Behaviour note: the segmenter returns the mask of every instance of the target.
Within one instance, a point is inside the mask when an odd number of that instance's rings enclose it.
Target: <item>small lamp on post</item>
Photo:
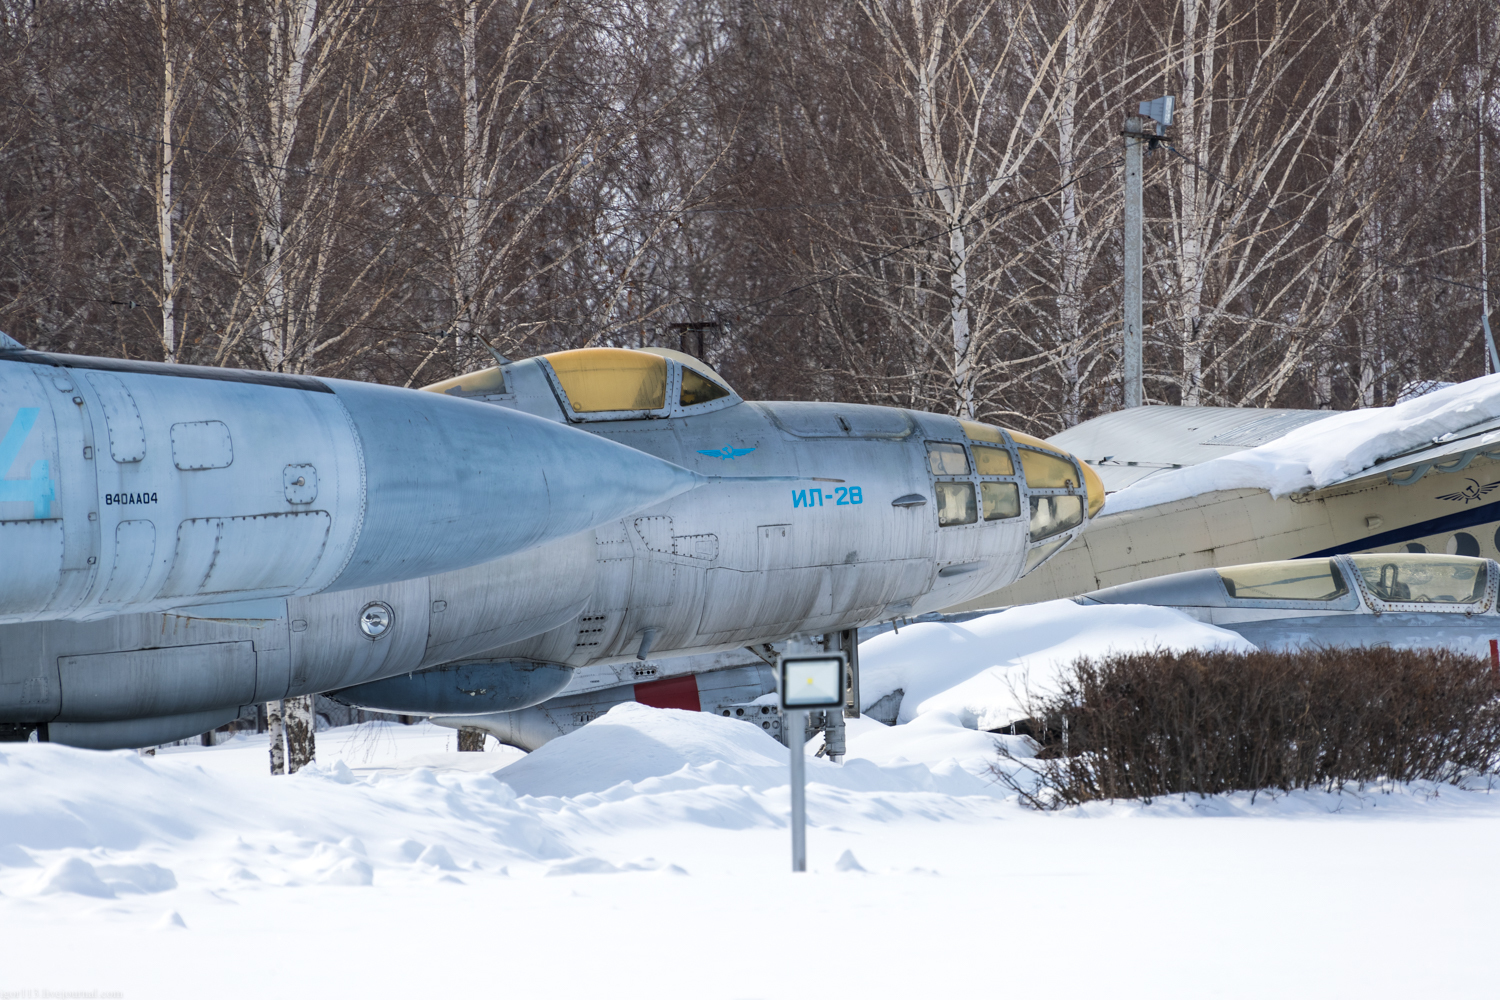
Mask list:
[[[793,872],[806,872],[806,843],[805,762],[804,739],[807,712],[815,709],[842,710],[845,699],[844,683],[846,664],[844,652],[837,651],[803,655],[783,655],[778,658],[778,682],[783,731],[789,749],[792,847]]]

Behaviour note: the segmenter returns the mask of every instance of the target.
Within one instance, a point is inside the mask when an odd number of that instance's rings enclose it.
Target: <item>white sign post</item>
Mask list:
[[[778,682],[782,715],[782,729],[790,751],[790,778],[792,857],[794,872],[806,872],[805,750],[806,712],[815,709],[842,710],[844,703],[845,658],[843,652],[802,655],[782,655],[778,661]]]

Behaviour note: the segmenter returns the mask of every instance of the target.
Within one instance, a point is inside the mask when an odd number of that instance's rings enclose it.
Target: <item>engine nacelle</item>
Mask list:
[[[0,334],[0,623],[88,619],[206,604],[315,594],[412,580],[473,566],[583,531],[694,487],[699,477],[669,462],[548,420],[498,407],[412,390],[303,376],[57,355],[27,351]]]

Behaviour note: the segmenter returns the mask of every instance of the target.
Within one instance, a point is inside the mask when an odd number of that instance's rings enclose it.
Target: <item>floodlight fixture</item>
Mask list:
[[[845,675],[845,660],[842,653],[820,653],[803,656],[782,656],[780,660],[779,681],[781,708],[785,710],[808,710],[841,708],[845,701],[844,681]]]
[[[1139,104],[1139,114],[1156,122],[1163,128],[1170,127],[1172,123],[1175,107],[1175,97],[1167,95]]]

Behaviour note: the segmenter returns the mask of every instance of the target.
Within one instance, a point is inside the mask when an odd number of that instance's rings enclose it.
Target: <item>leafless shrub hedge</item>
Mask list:
[[[1329,788],[1373,780],[1456,780],[1463,775],[1494,770],[1500,763],[1500,703],[1488,663],[1449,652],[1380,648],[1319,650],[1288,653],[1172,652],[1137,653],[1074,662],[1055,693],[1032,701],[1033,737],[1042,745],[1035,760],[1010,759],[995,774],[1032,806],[1051,809],[1100,799],[1141,798],[1193,792],[1205,795],[1236,790]]]

